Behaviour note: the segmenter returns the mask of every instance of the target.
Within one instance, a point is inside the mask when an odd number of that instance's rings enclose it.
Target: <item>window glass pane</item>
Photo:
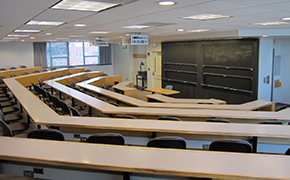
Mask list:
[[[83,65],[83,43],[81,42],[69,42],[69,64],[70,66]]]
[[[99,47],[97,46],[90,46],[90,43],[88,42],[84,42],[85,52],[85,56],[99,56]]]
[[[54,57],[67,57],[67,43],[65,42],[53,42],[55,43],[51,43],[51,55],[52,59]]]
[[[50,53],[50,43],[46,43],[46,53],[47,67],[51,67],[51,61],[50,56],[51,58]]]
[[[99,64],[99,57],[85,57],[85,63],[86,65]]]
[[[52,58],[52,66],[67,66],[67,58]]]

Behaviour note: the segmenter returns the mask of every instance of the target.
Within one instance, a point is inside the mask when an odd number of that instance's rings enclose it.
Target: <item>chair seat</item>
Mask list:
[[[8,125],[10,128],[12,132],[17,132],[24,131],[28,129],[29,129],[29,124],[25,123],[12,123]]]
[[[11,97],[3,97],[1,98],[0,96],[0,102],[5,102],[13,100],[12,99]]]
[[[23,116],[20,114],[9,114],[5,115],[5,120],[4,121],[8,124],[12,122],[18,121],[23,119]]]
[[[15,107],[4,107],[6,108],[2,108],[2,110],[4,114],[5,115],[19,111],[19,108]]]
[[[6,101],[8,102],[1,102],[1,104],[2,108],[12,106],[16,105],[15,104],[15,103],[11,101]]]

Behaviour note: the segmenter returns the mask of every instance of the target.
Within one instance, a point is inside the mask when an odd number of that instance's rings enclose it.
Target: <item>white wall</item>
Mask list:
[[[147,77],[147,84],[148,88],[155,87],[161,87],[162,85],[162,81],[160,76],[158,75],[162,75],[162,72],[159,72],[158,67],[162,67],[161,55],[156,54],[159,52],[161,52],[161,43],[152,43],[147,46],[147,54],[148,52],[149,56],[147,56],[147,70],[148,68]],[[153,71],[154,71],[155,67],[154,57],[158,58],[158,60],[156,60],[156,63],[161,63],[159,65],[157,64],[156,65],[157,72],[154,72],[156,76],[153,76]],[[151,45],[154,44],[155,46]]]
[[[271,85],[272,67],[273,47],[273,38],[260,38],[259,49],[259,63],[258,82],[258,99],[260,99],[270,101],[271,99]],[[270,83],[268,84],[264,82],[264,78],[268,77],[266,76],[270,76]]]
[[[93,71],[101,71],[109,75],[114,75],[113,66],[114,65],[102,65],[98,66],[84,66],[85,69],[89,69]]]
[[[280,39],[276,39],[275,49],[275,53],[276,57],[277,55],[281,56],[280,76],[274,76],[274,80],[280,79],[280,81],[282,84],[282,86],[281,87],[273,88],[273,101],[276,102],[281,102],[290,104],[290,97],[289,93],[290,87],[290,83],[289,79],[290,75],[290,38],[282,38]]]
[[[11,43],[0,43],[0,60],[1,64],[0,67],[8,68],[12,66],[18,67],[21,65],[25,65],[29,67],[31,67],[34,65],[33,58],[34,58],[33,53],[33,43],[27,42],[23,42],[18,43],[14,42],[9,42]]]

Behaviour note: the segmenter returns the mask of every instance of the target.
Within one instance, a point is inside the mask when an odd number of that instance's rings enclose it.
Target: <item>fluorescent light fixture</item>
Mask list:
[[[85,27],[87,25],[85,24],[74,24],[75,27]]]
[[[141,29],[148,28],[151,26],[143,25],[130,25],[126,26],[122,26],[121,28],[128,29]]]
[[[282,18],[282,20],[286,21],[290,21],[290,17],[286,17]]]
[[[276,22],[268,22],[254,23],[250,23],[250,25],[265,26],[274,26],[283,25],[287,25],[290,23],[288,22],[274,21]]]
[[[87,37],[84,35],[70,35],[69,37],[77,38],[80,37]]]
[[[119,5],[118,3],[99,2],[90,0],[62,0],[62,1],[50,8],[53,9],[71,10],[82,11],[92,11],[97,12]]]
[[[183,17],[179,17],[179,19],[190,20],[209,20],[218,19],[224,18],[228,18],[232,17],[227,15],[213,14],[200,14],[198,15],[194,15]]]
[[[27,37],[31,35],[25,34],[8,34],[7,37]]]
[[[169,6],[177,4],[177,2],[173,1],[159,1],[155,3],[162,6]]]
[[[46,36],[48,36],[52,35],[52,33],[45,33]]]
[[[199,32],[203,32],[210,31],[213,29],[196,29],[194,30],[189,30],[186,32],[197,32],[195,33]]]
[[[30,39],[35,39],[35,37],[30,37]]]
[[[180,29],[175,30],[179,32],[184,32],[186,30],[184,29],[178,28]]]
[[[106,31],[92,31],[88,33],[93,34],[107,34],[111,32]]]
[[[0,42],[12,42],[14,40],[0,40]]]
[[[22,42],[26,41],[22,39],[21,42]]]
[[[5,37],[2,39],[8,40],[12,40],[19,39],[19,37]]]
[[[69,38],[57,37],[59,38],[54,38],[59,40],[62,39],[69,39]]]
[[[64,22],[50,21],[30,21],[25,24],[27,25],[47,25],[56,26],[66,23]]]
[[[18,32],[29,33],[36,33],[42,31],[40,30],[23,30],[17,29],[15,30],[14,31],[14,32]]]

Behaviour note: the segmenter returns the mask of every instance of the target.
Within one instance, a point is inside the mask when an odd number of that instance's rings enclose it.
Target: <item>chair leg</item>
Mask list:
[[[130,172],[123,172],[123,180],[130,180]]]

